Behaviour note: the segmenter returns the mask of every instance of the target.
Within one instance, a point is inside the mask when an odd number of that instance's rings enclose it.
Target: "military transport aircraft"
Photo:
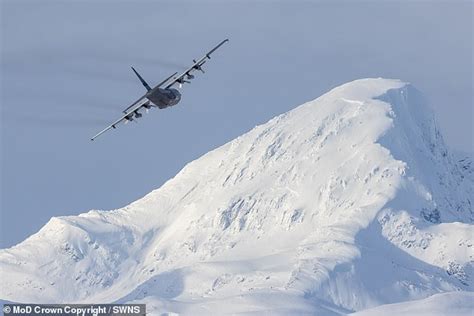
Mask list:
[[[181,100],[181,93],[172,87],[178,84],[180,88],[185,83],[190,83],[190,80],[194,78],[192,72],[198,70],[204,73],[202,66],[210,57],[210,55],[229,40],[225,39],[198,60],[193,60],[193,64],[185,71],[181,74],[177,76],[177,72],[173,74],[152,88],[148,84],[132,66],[133,71],[147,90],[147,92],[131,105],[124,110],[123,111],[123,115],[117,120],[91,138],[93,140],[110,129],[115,129],[119,123],[124,122],[126,123],[142,117],[142,113],[138,111],[144,108],[147,112],[151,107],[155,107],[162,109],[176,105]],[[165,88],[160,88],[165,85],[166,84]]]

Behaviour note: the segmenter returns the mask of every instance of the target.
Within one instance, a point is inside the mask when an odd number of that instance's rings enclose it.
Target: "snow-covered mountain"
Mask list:
[[[144,302],[149,313],[220,314],[244,312],[248,313],[342,315],[386,304],[418,299],[424,305],[427,297],[439,293],[449,303],[451,298],[463,302],[462,307],[470,306],[474,281],[473,220],[474,174],[469,162],[455,160],[445,145],[432,115],[420,93],[409,84],[397,80],[363,79],[342,85],[316,99],[279,116],[192,162],[160,188],[124,208],[111,211],[91,211],[82,215],[53,218],[37,233],[15,247],[0,251],[1,299],[19,302],[82,302],[89,303],[120,302]]]

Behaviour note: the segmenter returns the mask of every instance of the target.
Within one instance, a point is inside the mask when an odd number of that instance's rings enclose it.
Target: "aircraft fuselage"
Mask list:
[[[180,92],[176,89],[170,88],[164,89],[157,87],[147,92],[146,98],[150,100],[154,105],[161,109],[176,105],[180,101],[181,97]]]

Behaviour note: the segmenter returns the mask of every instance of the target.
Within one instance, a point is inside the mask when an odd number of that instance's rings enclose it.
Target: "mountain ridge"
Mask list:
[[[0,251],[1,274],[9,274],[0,293],[2,299],[24,302],[145,302],[153,312],[221,311],[226,305],[225,312],[270,311],[282,313],[319,311],[325,315],[349,313],[384,304],[424,298],[437,293],[456,291],[472,291],[473,254],[471,241],[473,212],[469,197],[473,195],[472,179],[452,158],[420,93],[406,82],[378,78],[357,80],[338,87],[318,98],[272,119],[188,164],[175,176],[158,189],[125,207],[114,211],[93,211],[77,216],[53,218],[36,234],[14,247]],[[73,285],[77,290],[74,294],[66,291]]]

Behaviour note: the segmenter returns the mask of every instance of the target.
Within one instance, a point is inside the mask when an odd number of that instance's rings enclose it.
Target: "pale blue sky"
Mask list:
[[[277,115],[316,97],[342,83],[364,77],[397,78],[414,83],[429,99],[449,146],[457,150],[472,152],[473,93],[472,88],[472,20],[473,4],[468,1],[424,2],[332,1],[325,2],[293,1],[169,1],[165,2],[151,1],[3,1],[1,5],[1,93],[1,151],[1,248],[12,246],[38,230],[53,216],[78,214],[87,210],[119,208],[141,197],[172,177],[188,162]],[[129,68],[133,64],[150,84],[155,84],[173,72],[180,70],[224,38],[231,40],[218,51],[208,64],[206,74],[198,74],[192,85],[184,87],[182,102],[174,108],[161,111],[152,111],[137,124],[130,124],[107,133],[91,144],[90,137],[120,115],[120,111],[143,93],[143,88]]]

